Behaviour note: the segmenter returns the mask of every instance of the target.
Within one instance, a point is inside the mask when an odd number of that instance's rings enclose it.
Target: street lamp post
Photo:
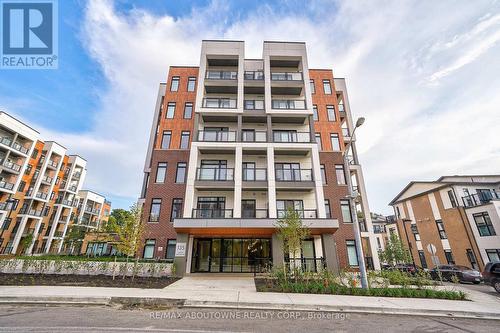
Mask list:
[[[355,200],[358,196],[358,194],[355,194],[352,184],[349,166],[348,155],[349,150],[352,144],[352,139],[351,140],[345,148],[343,153],[344,163],[344,167],[346,174],[347,172],[346,181],[348,186],[349,194],[348,199],[349,199],[351,218],[353,222],[353,227],[354,231],[356,248],[361,279],[361,285],[363,289],[368,289],[368,284],[365,260],[362,247],[362,243],[360,229],[356,211]],[[355,137],[353,136],[357,128],[361,126],[364,122],[366,118],[360,117],[356,122],[353,132],[351,134],[351,138]]]
[[[411,220],[409,219],[402,219],[404,231],[405,231],[406,238],[408,245],[409,250],[412,260],[413,265],[416,267],[415,265],[415,261],[413,255],[412,249],[412,245],[409,239],[409,238],[406,227],[406,222],[410,222],[411,224]]]

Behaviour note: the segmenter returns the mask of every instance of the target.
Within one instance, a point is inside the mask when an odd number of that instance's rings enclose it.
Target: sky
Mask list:
[[[246,41],[246,58],[261,58],[263,40],[303,41],[307,43],[309,68],[333,68],[334,76],[346,78],[353,117],[365,116],[366,122],[357,132],[357,143],[372,212],[391,214],[388,203],[411,180],[435,180],[442,175],[467,174],[500,174],[500,0],[421,1],[327,1],[267,1],[91,0],[59,0],[59,68],[55,70],[0,70],[0,109],[18,117],[40,131],[44,139],[56,141],[88,160],[88,172],[84,187],[104,194],[112,201],[114,208],[127,208],[139,196],[147,144],[159,83],[166,80],[168,67],[172,65],[198,65],[202,39],[233,39]]]

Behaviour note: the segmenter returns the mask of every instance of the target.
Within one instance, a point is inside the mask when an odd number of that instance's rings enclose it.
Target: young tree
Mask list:
[[[65,236],[64,240],[64,244],[70,249],[70,253],[74,255],[74,250],[77,249],[77,254],[79,254],[81,245],[85,237],[86,231],[86,227],[75,223],[72,223],[74,224],[70,226],[68,231]]]
[[[301,251],[303,240],[309,237],[311,231],[305,226],[304,226],[298,212],[292,209],[290,209],[284,213],[286,214],[276,222],[276,225],[278,236],[283,243],[283,249],[285,253],[291,254],[291,261],[295,263],[296,255]]]
[[[142,212],[142,207],[136,203],[131,206],[129,212],[121,214],[123,218],[117,219],[110,224],[110,231],[116,234],[116,246],[117,250],[128,257],[133,257],[136,253],[141,245],[144,228],[141,222]]]
[[[400,238],[395,234],[391,234],[387,244],[385,250],[379,252],[379,256],[380,260],[387,263],[392,265],[409,263],[413,260],[409,251],[404,245]]]

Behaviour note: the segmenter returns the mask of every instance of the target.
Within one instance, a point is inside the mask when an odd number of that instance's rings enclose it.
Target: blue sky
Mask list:
[[[500,1],[327,1],[194,1],[146,0],[134,1],[114,0],[59,0],[59,70],[0,70],[0,108],[20,117],[40,130],[45,139],[55,139],[75,153],[87,158],[89,171],[85,186],[109,196],[115,207],[127,207],[137,196],[142,178],[141,174],[158,83],[165,80],[169,65],[197,65],[201,39],[221,38],[246,40],[246,57],[261,57],[262,40],[298,40],[307,42],[310,68],[333,68],[335,76],[346,77],[354,115],[367,117],[366,125],[359,131],[358,142],[372,211],[390,213],[387,204],[408,181],[435,179],[444,174],[499,173],[500,159],[500,109]]]

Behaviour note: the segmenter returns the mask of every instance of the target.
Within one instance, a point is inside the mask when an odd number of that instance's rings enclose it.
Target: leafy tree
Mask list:
[[[144,228],[141,222],[142,214],[142,207],[136,203],[131,206],[129,211],[120,212],[113,216],[113,223],[110,223],[111,232],[115,234],[116,238],[116,242],[115,244],[118,251],[129,257],[133,257],[141,245]]]
[[[84,239],[86,234],[86,227],[74,223],[69,229],[64,239],[64,244],[68,247],[70,248],[70,252],[73,253],[75,249],[79,250]]]
[[[30,247],[33,242],[34,238],[34,236],[32,232],[30,232],[24,237],[20,243],[22,249],[21,252],[27,251],[29,247]]]
[[[295,263],[296,256],[301,250],[303,241],[310,236],[310,230],[305,226],[303,224],[298,212],[292,209],[289,209],[282,218],[279,219],[276,223],[277,232],[278,236],[283,243],[283,248],[284,252],[292,256],[291,261]]]
[[[380,260],[387,263],[392,265],[409,263],[413,260],[409,251],[404,245],[400,238],[395,234],[391,234],[385,249],[379,252],[379,256]]]
[[[104,227],[103,231],[110,232],[114,232],[115,228],[116,228],[125,224],[127,219],[131,217],[131,212],[128,211],[124,209],[119,208],[117,209],[113,209],[109,217],[108,222]]]

